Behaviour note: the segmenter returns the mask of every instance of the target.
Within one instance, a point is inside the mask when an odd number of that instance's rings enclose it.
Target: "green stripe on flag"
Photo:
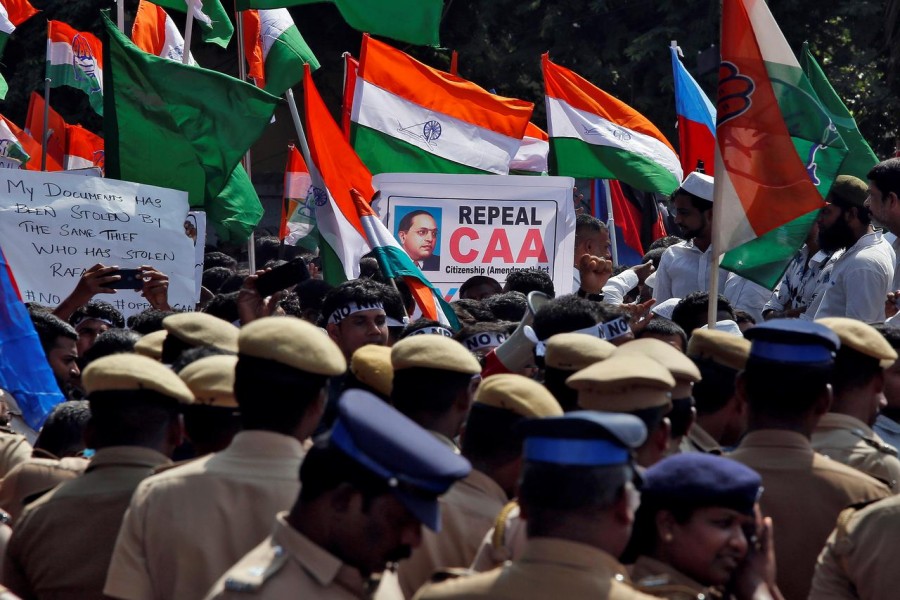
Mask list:
[[[289,88],[300,82],[303,76],[303,64],[309,64],[312,72],[318,69],[320,64],[294,24],[286,29],[273,43],[265,60],[265,70],[266,80],[265,91],[280,97]]]
[[[778,284],[797,251],[805,242],[807,236],[819,213],[818,209],[804,215],[749,242],[740,246],[725,254],[721,262],[721,267],[771,290]]]
[[[103,116],[103,93],[100,82],[95,73],[86,73],[79,68],[76,74],[76,67],[70,63],[62,64],[54,64],[46,62],[46,77],[51,78],[51,87],[68,86],[73,87],[81,90],[88,95],[89,103],[98,115]]]
[[[488,173],[423,151],[418,147],[368,127],[353,122],[351,129],[351,144],[363,162],[373,175],[388,172],[471,174],[484,174]]]
[[[319,250],[319,254],[321,258],[323,278],[326,282],[333,286],[339,285],[347,280],[343,265],[340,259],[334,250],[322,236]]]
[[[4,100],[8,91],[8,84],[0,73],[0,100]]]
[[[210,27],[199,20],[193,19],[201,29],[201,35],[204,42],[216,44],[225,49],[234,33],[234,27],[220,0],[203,0],[201,11],[209,17],[212,23]],[[186,0],[153,0],[154,4],[186,14],[187,6]]]
[[[682,183],[664,166],[634,153],[609,146],[594,145],[575,138],[551,137],[548,163],[550,174],[584,178],[595,178],[618,179],[637,189],[644,191],[654,191],[670,195]]]

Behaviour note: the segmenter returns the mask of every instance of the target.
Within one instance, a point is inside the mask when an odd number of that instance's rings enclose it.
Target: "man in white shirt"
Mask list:
[[[820,248],[827,251],[848,248],[834,264],[830,284],[824,292],[816,297],[806,314],[815,319],[827,317],[850,317],[870,324],[885,320],[885,298],[890,291],[894,275],[895,257],[894,250],[872,226],[870,213],[866,205],[869,193],[865,182],[853,176],[841,175],[835,181],[826,199],[826,205],[820,212],[818,219]]]
[[[870,212],[872,220],[877,226],[883,226],[897,236],[893,244],[895,255],[900,254],[900,158],[892,158],[881,162],[871,169],[868,175],[868,196],[865,203]],[[900,299],[900,271],[895,265],[895,272],[890,288],[891,292],[885,307],[887,317],[894,317],[898,312],[898,306],[894,303]]]

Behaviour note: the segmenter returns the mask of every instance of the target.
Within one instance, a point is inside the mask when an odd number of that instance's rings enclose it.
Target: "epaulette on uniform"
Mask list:
[[[256,564],[245,567],[240,571],[229,575],[224,583],[224,590],[232,592],[257,592],[269,578],[280,570],[287,563],[288,555],[281,546],[275,545],[267,557],[269,561],[261,560]]]
[[[716,597],[707,593],[698,592],[690,587],[680,584],[672,583],[669,577],[663,574],[663,575],[645,577],[633,583],[633,587],[637,590],[650,595],[671,600],[712,600]]]
[[[853,429],[852,433],[858,437],[871,447],[882,453],[897,457],[898,457],[898,450],[892,446],[872,437],[866,436],[862,430],[857,429]]]
[[[494,531],[491,542],[492,547],[496,550],[506,547],[506,532],[510,515],[513,511],[517,511],[519,507],[517,502],[514,500],[505,505],[498,514],[494,523]]]

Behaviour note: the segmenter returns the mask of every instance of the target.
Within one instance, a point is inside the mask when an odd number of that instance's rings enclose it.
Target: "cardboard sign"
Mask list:
[[[535,269],[549,273],[556,289],[566,292],[572,288],[575,218],[572,198],[574,179],[566,177],[419,174],[386,174],[375,175],[372,182],[381,195],[373,205],[404,249],[447,300],[457,299],[460,285],[474,275],[490,276],[503,284],[508,274],[518,270]]]
[[[96,263],[130,269],[149,264],[169,276],[168,303],[179,311],[193,311],[198,298],[194,280],[195,250],[192,241],[186,234],[187,196],[185,192],[121,181],[62,173],[0,169],[0,243],[10,266],[23,299],[54,307],[70,294],[85,271]],[[100,294],[97,298],[111,303],[126,316],[139,312],[149,307],[149,303],[134,290],[117,290],[116,294]]]

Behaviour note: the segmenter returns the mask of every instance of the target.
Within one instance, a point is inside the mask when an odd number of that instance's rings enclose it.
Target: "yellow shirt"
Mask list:
[[[143,481],[135,492],[119,533],[106,581],[104,594],[126,600],[185,600],[202,598],[221,574],[268,536],[275,514],[292,506],[299,491],[299,469],[304,453],[300,441],[288,436],[271,432],[252,430],[239,432],[225,450],[155,475]]]

